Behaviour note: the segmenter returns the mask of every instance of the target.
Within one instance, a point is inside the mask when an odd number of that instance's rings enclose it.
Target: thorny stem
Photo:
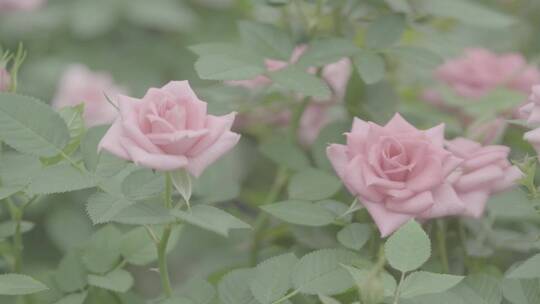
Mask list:
[[[159,271],[161,279],[163,291],[167,298],[170,298],[172,294],[172,290],[169,275],[167,264],[167,247],[170,236],[172,231],[172,227],[169,223],[164,229],[161,238],[157,244],[158,262]],[[170,174],[166,173],[166,178],[165,196],[164,198],[166,208],[172,208],[172,180]]]

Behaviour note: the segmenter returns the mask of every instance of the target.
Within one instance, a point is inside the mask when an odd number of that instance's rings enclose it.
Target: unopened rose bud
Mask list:
[[[9,91],[11,84],[11,77],[8,71],[4,68],[0,68],[0,92],[5,92]]]

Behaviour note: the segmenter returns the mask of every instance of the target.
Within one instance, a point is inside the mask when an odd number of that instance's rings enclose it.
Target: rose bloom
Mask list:
[[[0,68],[0,92],[8,92],[11,86],[11,77],[8,71],[4,68]]]
[[[142,99],[138,99],[122,95],[117,98],[120,111],[119,116],[100,142],[99,148],[142,166],[161,171],[169,171],[181,169],[185,169],[196,177],[201,175],[205,168],[234,147],[240,139],[240,135],[229,131],[235,119],[235,112],[222,116],[216,116],[207,114],[207,103],[198,99],[187,81],[173,81],[160,88],[150,88]]]
[[[461,213],[465,209],[447,178],[463,160],[444,149],[444,125],[439,125],[428,130],[417,130],[397,113],[384,127],[355,118],[351,132],[347,134],[347,141],[346,145],[332,144],[327,149],[327,155],[337,174],[351,193],[359,198],[377,225],[382,236],[385,237],[413,218],[419,217],[423,214],[436,213],[441,216]]]
[[[496,145],[482,146],[481,144],[465,138],[457,138],[446,142],[446,148],[457,157],[464,159],[457,170],[455,170],[449,178],[460,200],[464,203],[465,209],[462,214],[468,216],[478,218],[483,214],[486,203],[491,195],[506,190],[514,185],[523,175],[521,171],[515,166],[511,165],[507,158],[511,148],[500,145]]]
[[[59,82],[56,94],[53,100],[52,104],[54,108],[58,109],[69,106],[74,106],[84,102],[84,118],[85,124],[89,127],[97,125],[108,124],[113,122],[118,114],[118,110],[107,100],[106,95],[112,100],[115,100],[118,94],[124,94],[125,90],[114,83],[113,79],[109,74],[102,72],[94,72],[82,65],[76,64],[68,67],[64,72]]]
[[[531,90],[532,92],[529,97],[528,102],[520,108],[520,114],[521,118],[525,119],[529,126],[540,126],[540,85],[534,85]]]
[[[31,11],[40,8],[45,2],[45,0],[0,0],[0,13],[4,12],[25,11]]]
[[[352,72],[351,61],[347,58],[343,58],[334,63],[329,64],[323,67],[321,73],[322,78],[328,85],[332,92],[331,98],[327,100],[319,99],[313,99],[311,103],[307,106],[301,118],[299,129],[299,138],[301,143],[307,146],[311,145],[317,137],[321,129],[333,120],[328,113],[331,107],[344,98],[348,81]],[[269,59],[265,59],[265,64],[268,71],[276,71],[285,68],[290,64],[296,63],[307,50],[308,45],[299,45],[294,50],[288,62],[279,60]],[[252,79],[235,81],[226,81],[225,83],[230,85],[243,87],[252,90],[261,88],[269,85],[273,82],[268,77],[261,75]],[[276,124],[287,125],[290,121],[290,114],[288,110],[283,114],[277,116],[282,117],[289,117],[289,119],[274,119],[267,116],[269,115],[263,115],[262,120],[269,124]],[[258,119],[252,119],[246,118],[241,121],[253,121],[258,124],[262,121]],[[307,72],[316,73],[316,68],[309,68]]]
[[[446,62],[436,70],[435,75],[438,80],[448,85],[460,96],[475,99],[480,98],[497,87],[501,86],[528,94],[532,85],[540,83],[540,71],[534,66],[528,65],[523,56],[517,53],[511,53],[498,55],[486,49],[478,48],[466,49],[464,56]]]

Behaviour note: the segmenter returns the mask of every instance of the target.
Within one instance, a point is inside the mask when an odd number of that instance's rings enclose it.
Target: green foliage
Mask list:
[[[402,284],[400,297],[405,298],[410,298],[425,294],[435,293],[439,293],[447,290],[458,284],[465,277],[461,276],[450,275],[444,274],[440,274],[422,271],[418,271],[410,274],[406,277]]]
[[[113,268],[119,262],[121,253],[120,250],[121,239],[122,235],[120,231],[113,226],[109,225],[102,228],[92,235],[84,251],[82,258],[82,262],[90,272],[102,274],[107,272]]]
[[[102,224],[110,222],[114,220],[115,216],[119,214],[125,208],[130,206],[135,203],[128,200],[123,197],[116,197],[110,194],[101,192],[97,192],[90,196],[86,206],[86,210],[90,218],[94,224]]]
[[[40,157],[50,157],[62,152],[70,138],[68,128],[59,114],[43,103],[35,99],[29,97],[11,94],[0,93],[0,138],[18,151]]]
[[[293,224],[309,226],[325,226],[333,223],[336,217],[332,212],[320,205],[315,204],[308,201],[296,200],[288,200],[272,204],[265,205],[260,207],[265,211],[280,219]]]
[[[128,175],[124,180],[122,184],[122,191],[127,200],[142,200],[150,198],[155,196],[164,191],[165,187],[164,179],[164,175],[159,173],[154,172],[148,169],[141,169],[133,172]]]
[[[120,245],[120,252],[125,261],[131,264],[141,266],[147,265],[157,260],[158,259],[157,252],[155,247],[156,245],[149,234],[146,227],[137,227],[124,234],[122,237]],[[168,244],[167,251],[168,253],[172,251],[177,243],[182,231],[182,225],[177,225],[172,232]],[[162,234],[162,227],[153,227],[155,234],[160,235]]]
[[[0,224],[0,239],[5,239],[14,235],[15,235],[16,231],[17,223],[16,221],[6,221],[1,223]],[[34,223],[26,221],[22,221],[20,224],[20,231],[21,233],[25,233],[30,231],[35,227]]]
[[[286,68],[270,73],[270,77],[275,83],[281,87],[303,95],[315,97],[323,99],[325,98],[329,98],[331,94],[329,87],[319,78],[293,65]]]
[[[132,287],[134,280],[130,273],[122,269],[118,269],[110,272],[104,275],[88,275],[88,284],[92,286],[98,287],[117,292],[123,293],[128,291]]]
[[[341,182],[333,175],[321,170],[313,169],[306,169],[292,176],[288,189],[289,196],[293,199],[306,200],[320,200],[328,198],[334,195],[341,187]]]
[[[239,21],[238,26],[242,42],[246,48],[253,50],[257,54],[261,55],[262,57],[276,59],[280,59],[284,61],[288,61],[292,53],[294,46],[290,38],[286,33],[271,25],[248,21]]]
[[[339,294],[352,287],[352,282],[347,271],[341,265],[351,265],[354,261],[359,259],[358,255],[350,251],[339,249],[322,249],[324,250],[315,251],[304,256],[300,260],[293,269],[293,277],[292,277],[294,288],[303,293],[317,295],[317,294],[328,295]]]
[[[277,136],[274,136],[262,143],[260,147],[260,150],[262,154],[273,161],[277,164],[296,170],[301,170],[309,167],[309,160],[299,147],[289,139]]]
[[[368,27],[366,35],[365,42],[368,47],[377,49],[381,49],[389,47],[398,42],[402,35],[404,31],[405,27],[405,20],[404,16],[395,14],[381,16],[377,19]]]
[[[228,236],[230,230],[235,229],[247,229],[252,228],[248,224],[242,221],[228,213],[218,208],[206,205],[196,205],[186,211],[184,211],[177,209],[171,211],[171,214],[185,222],[196,226],[219,234],[226,237]]]
[[[32,179],[28,188],[28,192],[34,195],[41,194],[61,193],[95,187],[95,182],[93,178],[85,172],[66,163],[60,163],[55,165],[44,168]]]
[[[53,304],[83,304],[84,300],[86,299],[87,293],[88,292],[80,292],[82,293],[77,293],[68,295],[62,298]]]
[[[431,246],[430,239],[418,223],[414,221],[410,221],[405,225],[391,235],[386,242],[384,247],[385,251],[385,255],[390,265],[394,268],[403,272],[414,270],[422,266],[429,258],[431,254]]]
[[[60,290],[65,293],[71,293],[77,291],[82,290],[86,287],[87,283],[87,277],[88,273],[82,261],[82,253],[79,249],[75,249],[68,252],[62,259],[55,273],[54,278],[57,285]]]
[[[354,63],[358,72],[363,81],[367,84],[371,84],[376,83],[383,79],[385,74],[385,64],[384,60],[380,55],[372,51],[366,50],[361,52],[354,57]]]
[[[346,226],[339,231],[337,235],[337,238],[340,243],[347,248],[354,250],[358,250],[362,248],[370,238],[372,233],[371,227],[368,224],[352,223]]]
[[[284,296],[288,290],[292,288],[291,271],[299,260],[293,253],[288,253],[271,258],[259,264],[255,269],[253,278],[249,285],[252,293],[259,303],[264,304],[270,304]]]
[[[531,304],[540,302],[540,290],[539,286],[540,282],[538,279],[525,279],[521,280],[511,279],[505,279],[502,283],[502,291],[505,299],[513,304]]]
[[[230,272],[223,277],[218,286],[218,292],[220,301],[224,304],[257,304],[257,301],[250,290],[250,283],[253,279],[255,272],[253,269],[237,269]]]
[[[0,295],[22,295],[31,294],[43,291],[49,289],[44,284],[28,276],[19,274],[4,274],[0,275]]]
[[[300,58],[297,64],[298,66],[306,68],[313,67],[319,67],[336,62],[345,57],[351,56],[359,52],[359,49],[349,40],[338,38],[327,38],[314,41],[311,43],[306,51]]]
[[[540,254],[536,254],[523,262],[509,273],[507,277],[511,279],[527,279],[540,278]]]

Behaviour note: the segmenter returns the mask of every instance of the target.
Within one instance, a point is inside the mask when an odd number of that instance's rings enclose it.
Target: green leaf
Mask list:
[[[10,220],[5,222],[0,223],[0,239],[5,239],[12,236],[16,233],[17,222],[15,221]],[[34,227],[34,223],[27,221],[23,221],[22,220],[20,229],[21,233],[25,233],[31,231]]]
[[[120,231],[111,225],[108,225],[95,232],[91,237],[84,251],[82,258],[83,262],[89,271],[97,273],[105,273],[113,268],[118,262],[120,258],[120,244],[122,235]]]
[[[77,291],[82,290],[86,287],[87,283],[87,274],[88,274],[82,261],[82,253],[79,249],[75,249],[68,252],[62,259],[54,276],[56,284],[60,290],[66,293],[69,293]]]
[[[510,272],[507,277],[511,279],[523,279],[540,278],[540,254],[536,254],[525,261]]]
[[[98,144],[105,134],[109,126],[98,126],[88,129],[83,138],[81,144],[81,151],[86,168],[90,171],[101,177],[109,177],[116,174],[126,167],[127,162],[105,151],[98,153]]]
[[[270,77],[275,83],[283,88],[291,90],[294,92],[307,96],[315,97],[323,99],[330,98],[331,92],[327,84],[319,78],[314,75],[307,72],[293,65],[270,73]]]
[[[346,226],[337,233],[337,238],[340,243],[347,248],[355,250],[359,250],[364,246],[371,236],[372,228],[367,224],[353,223]]]
[[[328,159],[326,152],[326,148],[328,147],[328,143],[339,143],[343,144],[345,141],[345,136],[343,136],[344,133],[350,130],[350,124],[346,122],[339,121],[334,123],[329,124],[320,131],[318,136],[311,148],[312,155],[316,165],[320,168],[332,172],[334,172],[331,164]]]
[[[240,21],[238,25],[243,44],[250,49],[266,58],[277,59],[288,61],[292,54],[294,46],[290,38],[287,33],[269,24],[265,24],[249,21]]]
[[[342,303],[333,298],[319,294],[318,297],[322,304],[340,304]]]
[[[265,141],[261,144],[260,149],[262,154],[270,159],[274,162],[285,167],[296,170],[301,170],[305,168],[309,167],[309,160],[307,157],[297,144],[293,143],[292,141],[281,136],[275,136]]]
[[[457,19],[459,21],[470,25],[489,28],[505,28],[516,22],[514,18],[496,11],[490,9],[474,2],[466,0],[454,0],[450,1],[444,0],[422,0],[419,4],[419,6],[423,12],[437,16]]]
[[[288,200],[272,204],[268,204],[260,207],[265,211],[280,219],[293,224],[308,226],[325,226],[333,223],[335,219],[335,215],[327,209],[320,205],[314,204],[308,201],[296,200]]]
[[[228,236],[230,230],[235,229],[246,229],[251,228],[249,225],[228,213],[215,207],[207,205],[197,205],[185,211],[176,209],[171,211],[171,214],[188,223],[209,231],[214,232],[226,237]]]
[[[525,279],[521,280],[513,279],[505,279],[502,283],[502,291],[505,299],[506,299],[513,304],[535,304],[540,303],[540,279]]]
[[[88,198],[88,201],[86,206],[86,210],[90,218],[94,224],[102,224],[107,223],[113,220],[117,214],[119,214],[123,209],[129,207],[135,203],[122,197],[116,197],[110,194],[101,192],[97,192]]]
[[[156,261],[158,257],[155,245],[153,241],[144,227],[138,227],[126,233],[122,237],[120,245],[120,251],[125,260],[129,263],[134,265],[143,266]],[[171,252],[175,247],[181,234],[182,229],[182,225],[175,225],[171,233],[167,247],[167,252]],[[162,235],[162,227],[153,227],[155,233],[158,235]]]
[[[430,239],[418,223],[413,220],[411,220],[389,237],[385,244],[384,248],[386,257],[390,265],[394,268],[403,272],[414,270],[423,265],[429,258],[431,254],[431,246]]]
[[[88,281],[89,285],[113,291],[123,293],[127,292],[132,286],[134,282],[133,278],[129,272],[122,269],[117,269],[102,276],[96,275],[88,275]]]
[[[256,266],[254,276],[250,283],[250,289],[256,299],[262,304],[270,304],[284,296],[288,290],[292,287],[291,275],[291,271],[298,261],[298,259],[293,253],[288,253],[268,259]]]
[[[226,274],[221,280],[218,285],[218,292],[221,303],[226,304],[259,304],[250,291],[249,283],[253,280],[254,274],[254,269],[236,269]]]
[[[463,280],[464,276],[459,276],[444,274],[440,274],[422,271],[417,271],[408,275],[403,282],[400,295],[403,298],[410,298],[426,294],[443,292],[453,287]]]
[[[288,189],[289,197],[293,199],[308,200],[320,200],[328,198],[337,193],[341,188],[341,182],[334,175],[330,174],[325,171],[316,169],[307,169],[292,176]]]
[[[403,62],[413,67],[417,68],[432,69],[438,66],[443,63],[443,58],[439,55],[427,49],[423,48],[407,46],[403,46],[401,47],[396,47],[386,50],[386,53],[390,55],[396,57]]]
[[[385,72],[385,64],[384,60],[380,55],[373,51],[365,50],[354,56],[353,60],[356,67],[362,80],[367,84],[372,84],[376,83],[380,81],[384,78]]]
[[[212,303],[216,296],[216,291],[213,285],[205,280],[198,278],[193,278],[195,279],[190,279],[187,283],[183,285],[177,293],[182,296],[191,300],[195,304],[208,304]],[[176,304],[175,302],[171,304]]]
[[[205,55],[199,58],[195,63],[195,69],[201,79],[214,80],[243,80],[250,79],[265,73],[267,71],[263,65],[262,59],[258,60],[246,54],[216,54],[214,55]]]
[[[54,304],[83,304],[84,300],[86,299],[87,293],[88,292],[83,292],[79,293],[67,295],[63,297],[59,300],[53,303]]]
[[[199,56],[211,55],[228,54],[233,54],[238,53],[243,51],[242,48],[237,45],[230,43],[204,43],[190,46],[187,48]]]
[[[84,103],[80,103],[79,105],[61,108],[58,112],[66,124],[68,128],[71,139],[63,150],[66,155],[70,155],[74,153],[77,149],[85,132],[85,125],[83,117]],[[64,159],[62,155],[58,155],[51,158],[44,159],[44,162],[48,164],[54,164],[59,162]]]
[[[176,221],[175,217],[169,213],[169,210],[164,207],[161,203],[159,204],[153,201],[141,201],[122,209],[113,217],[111,221],[123,224],[134,225],[141,225],[164,224],[172,223]]]
[[[375,20],[368,28],[366,34],[365,42],[368,47],[377,49],[381,49],[389,47],[393,45],[399,41],[404,31],[406,25],[404,16],[396,14],[391,14],[382,16]]]
[[[159,304],[198,304],[196,303],[188,298],[187,298],[183,296],[174,296],[171,298],[163,300],[165,301],[160,301]]]
[[[316,40],[309,46],[304,54],[300,58],[297,64],[298,66],[306,68],[311,67],[318,67],[337,62],[343,58],[351,56],[360,51],[360,49],[354,45],[354,43],[348,40],[340,38],[325,38],[327,39]]]
[[[0,295],[22,295],[31,294],[47,290],[47,286],[29,276],[18,274],[2,274],[0,277]]]
[[[499,304],[502,300],[502,288],[499,279],[494,277],[483,274],[476,274],[467,277],[459,284],[451,290],[451,292],[460,296],[466,304]]]
[[[95,187],[95,182],[92,177],[67,163],[60,163],[42,169],[32,180],[28,188],[28,192],[35,195],[42,194],[60,193],[85,189],[88,188]]]
[[[308,254],[301,258],[293,270],[293,284],[296,289],[303,293],[315,295],[319,294],[328,295],[332,295],[342,293],[353,286],[352,282],[348,273],[341,265],[351,265],[358,257],[356,254],[350,251],[338,249],[323,249]]]
[[[4,93],[0,93],[0,138],[8,144],[20,152],[42,157],[51,157],[60,154],[70,139],[68,129],[60,115],[47,105],[35,99],[29,97]]]
[[[360,289],[367,288],[371,287],[370,283],[374,283],[373,280],[381,280],[384,288],[383,295],[387,297],[394,295],[397,284],[393,276],[385,271],[379,274],[373,273],[373,271],[366,269],[359,269],[355,267],[344,265],[341,266],[347,270],[350,275],[355,283]]]
[[[140,169],[129,174],[124,180],[122,184],[122,191],[125,196],[128,200],[142,200],[150,198],[155,196],[163,192],[165,188],[165,180],[164,175],[158,172],[154,172],[148,169]]]

